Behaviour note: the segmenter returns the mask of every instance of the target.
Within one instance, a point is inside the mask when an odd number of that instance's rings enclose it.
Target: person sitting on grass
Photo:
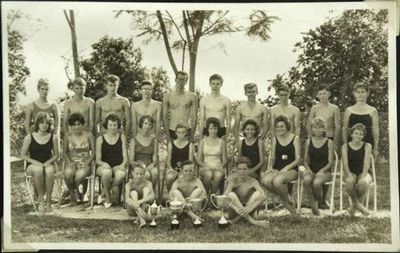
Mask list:
[[[143,162],[146,166],[146,179],[151,181],[154,187],[157,185],[158,179],[158,167],[156,166],[158,163],[158,143],[156,137],[152,134],[152,130],[154,125],[154,118],[149,115],[143,115],[139,120],[139,131],[137,135],[131,140],[129,150],[129,161],[132,166],[137,161]]]
[[[186,126],[182,124],[178,124],[176,127],[175,132],[178,138],[168,143],[167,160],[166,183],[168,191],[177,177],[182,167],[182,163],[187,160],[193,161],[193,156],[194,148],[192,143],[187,140],[188,130]]]
[[[95,149],[94,138],[91,132],[84,130],[85,119],[81,113],[76,112],[69,115],[68,124],[71,130],[65,135],[63,146],[63,155],[66,163],[64,171],[64,179],[70,193],[71,199],[71,205],[76,205],[77,199],[83,200],[83,196],[79,195],[79,185],[85,182],[85,179],[91,174],[90,165],[94,158],[94,151]]]
[[[342,159],[345,176],[345,183],[346,189],[352,201],[349,211],[350,215],[354,215],[356,210],[358,210],[365,215],[369,215],[369,211],[364,207],[363,203],[365,203],[366,197],[372,178],[368,172],[371,164],[372,144],[363,141],[367,131],[365,126],[361,123],[357,123],[350,128],[351,141],[342,145]]]
[[[279,196],[285,207],[289,210],[291,214],[296,214],[296,211],[290,197],[287,185],[290,182],[297,179],[298,173],[297,175],[298,166],[300,159],[300,144],[299,137],[289,131],[290,129],[290,124],[288,118],[282,115],[280,115],[275,118],[274,124],[276,137],[272,139],[271,153],[271,157],[269,161],[267,170],[262,177],[261,182],[269,191]]]
[[[44,112],[38,112],[35,118],[33,128],[33,132],[27,135],[24,140],[21,154],[21,158],[27,162],[28,162],[26,173],[33,178],[34,189],[36,189],[39,202],[39,212],[42,213],[46,211],[51,211],[51,195],[52,195],[55,177],[55,168],[54,164],[58,159],[58,140],[57,135],[53,135],[51,132],[51,125],[53,121],[48,113]],[[47,205],[45,208],[44,197],[45,192],[46,196]]]
[[[309,191],[310,194],[311,208],[314,215],[320,215],[319,206],[320,208],[320,203],[324,203],[325,199],[321,193],[322,187],[324,183],[332,179],[331,169],[333,163],[335,146],[333,141],[326,137],[325,134],[326,124],[322,117],[316,117],[311,120],[311,125],[310,125],[312,137],[306,140],[304,158],[304,165],[306,169],[304,173],[304,183],[305,189]]]
[[[180,176],[178,178],[172,185],[171,189],[169,193],[170,200],[178,200],[183,202],[184,204],[191,199],[199,198],[204,199],[207,197],[207,193],[203,185],[202,181],[195,176],[194,165],[192,161],[187,160],[182,163],[182,168],[180,172]],[[195,214],[190,210],[185,209],[185,213],[194,220],[198,219],[203,220]]]
[[[242,127],[243,135],[246,137],[242,141],[241,145],[239,145],[238,156],[241,157],[243,156],[249,158],[250,162],[250,167],[249,174],[259,180],[262,169],[261,169],[264,163],[264,148],[263,141],[259,137],[259,128],[255,120],[250,119],[246,120]]]
[[[140,163],[135,163],[129,173],[130,178],[125,187],[125,198],[127,206],[127,211],[129,216],[134,216],[135,212],[139,220],[139,227],[141,228],[146,225],[146,220],[150,220],[148,216],[144,210],[155,200],[155,196],[152,183],[146,179],[145,173],[146,171],[144,164]]]
[[[226,148],[225,141],[219,138],[218,138],[217,134],[220,130],[220,122],[217,118],[211,117],[206,120],[206,129],[205,133],[207,136],[200,141],[197,161],[201,168],[199,172],[205,187],[208,193],[216,193],[221,187],[225,174],[225,167],[227,162],[226,153]]]
[[[127,161],[126,138],[124,134],[120,132],[121,125],[121,121],[117,115],[112,113],[107,116],[104,121],[103,126],[106,131],[104,135],[98,137],[96,143],[96,164],[98,165],[96,173],[100,176],[103,188],[103,192],[99,195],[98,204],[102,203],[104,200],[103,198],[105,194],[104,206],[107,208],[111,207],[111,190],[116,191],[116,195],[120,197],[119,187],[125,178],[125,173]]]
[[[262,226],[266,226],[269,222],[265,220],[257,220],[252,217],[256,208],[265,200],[265,196],[264,191],[257,180],[249,175],[251,161],[246,157],[240,157],[237,162],[236,173],[232,174],[228,179],[228,183],[223,195],[227,195],[230,199],[232,203],[227,207],[230,207],[228,214],[228,219],[232,219],[235,214],[239,216],[231,221],[233,222],[239,218],[243,218],[253,225]]]

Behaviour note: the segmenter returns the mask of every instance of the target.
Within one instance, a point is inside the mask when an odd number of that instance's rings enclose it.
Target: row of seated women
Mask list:
[[[64,136],[63,153],[66,164],[64,171],[64,178],[70,194],[72,204],[76,203],[78,196],[78,187],[91,172],[90,163],[95,162],[97,168],[96,173],[101,179],[102,191],[98,199],[99,203],[103,202],[106,209],[112,205],[111,192],[118,192],[125,178],[127,167],[141,161],[146,165],[146,178],[156,186],[159,178],[158,144],[151,132],[155,120],[146,114],[139,119],[139,134],[131,140],[128,151],[126,137],[119,131],[121,123],[117,115],[109,114],[104,122],[106,133],[98,137],[95,144],[94,136],[83,129],[84,117],[78,113],[74,113],[69,118],[70,131]],[[301,158],[300,138],[291,132],[289,120],[281,114],[274,120],[275,136],[272,140],[271,154],[266,167],[262,140],[258,138],[259,130],[256,122],[247,119],[242,128],[244,137],[239,148],[239,157],[244,156],[250,160],[250,172],[267,190],[279,196],[284,205],[291,213],[296,213],[286,184],[296,179]],[[224,179],[227,175],[226,166],[226,146],[224,140],[217,137],[220,126],[217,118],[209,118],[206,123],[206,137],[201,140],[196,157],[193,144],[186,139],[188,129],[183,124],[176,127],[177,139],[168,144],[168,153],[165,172],[165,180],[168,191],[180,173],[180,163],[187,160],[193,161],[199,166],[198,174],[208,194],[222,192]],[[32,176],[39,203],[39,211],[49,210],[55,175],[54,164],[58,159],[58,137],[50,132],[52,121],[47,112],[39,112],[34,120],[33,133],[26,136],[22,150],[22,158],[28,162],[27,174]],[[324,136],[326,122],[318,117],[312,120],[312,137],[305,141],[303,163],[306,169],[304,183],[310,195],[313,213],[319,215],[318,204],[322,202],[321,189],[322,184],[332,179],[331,171],[334,157],[334,143]],[[369,213],[363,205],[371,178],[368,172],[371,154],[371,145],[363,141],[366,132],[365,125],[355,124],[350,131],[350,141],[342,146],[341,152],[344,167],[346,187],[352,202],[351,212],[358,210],[365,214]],[[236,173],[234,168],[230,173]],[[45,192],[47,205],[44,199]]]

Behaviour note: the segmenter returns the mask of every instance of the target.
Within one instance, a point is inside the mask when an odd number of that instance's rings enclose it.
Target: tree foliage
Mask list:
[[[10,128],[11,138],[11,155],[17,155],[22,144],[22,140],[24,131],[23,118],[23,113],[21,109],[17,104],[17,97],[19,93],[25,94],[26,91],[24,83],[30,74],[30,69],[26,66],[23,43],[26,39],[24,35],[19,31],[14,29],[13,23],[23,17],[20,11],[11,10],[7,15],[8,55],[8,77],[9,97],[10,119],[10,126],[14,126]]]
[[[137,89],[137,83],[145,79],[151,79],[154,83],[154,90],[153,98],[157,100],[161,100],[164,89],[168,87],[168,79],[164,70],[155,68],[147,71],[145,67],[141,66],[142,54],[140,49],[134,47],[132,39],[112,38],[105,36],[92,45],[92,51],[89,58],[81,60],[81,65],[83,70],[82,77],[87,81],[88,87],[85,95],[90,97],[96,100],[106,94],[105,87],[105,79],[107,75],[112,74],[117,75],[120,79],[120,85],[118,91],[119,94],[126,97],[131,101],[135,101],[140,99]]]
[[[379,111],[388,111],[388,106],[388,31],[387,27],[388,15],[388,10],[379,10],[361,9],[359,10],[346,10],[339,18],[331,18],[320,26],[305,32],[301,42],[296,43],[293,51],[298,53],[297,66],[293,67],[284,75],[279,75],[270,81],[270,88],[284,84],[292,87],[292,102],[303,110],[307,109],[315,102],[314,98],[318,84],[325,83],[329,85],[332,92],[332,102],[338,105],[342,110],[355,102],[352,96],[352,86],[360,80],[369,84],[370,92],[368,103],[378,108]],[[264,102],[272,104],[277,102],[270,97]]]
[[[242,24],[234,17],[230,15],[230,11],[194,10],[195,11],[182,10],[181,12],[171,13],[168,11],[163,11],[157,10],[156,12],[131,10],[122,10],[117,12],[117,17],[123,13],[127,13],[132,16],[133,21],[131,25],[132,29],[139,31],[137,37],[143,37],[146,44],[152,41],[163,40],[168,58],[172,68],[175,73],[178,71],[177,63],[172,52],[181,52],[181,70],[185,70],[186,58],[187,53],[189,57],[189,91],[195,91],[195,73],[199,46],[201,38],[226,33],[243,32],[248,36],[266,41],[270,38],[270,28],[274,21],[279,18],[267,15],[264,11],[260,10],[254,11],[249,14],[247,24]]]

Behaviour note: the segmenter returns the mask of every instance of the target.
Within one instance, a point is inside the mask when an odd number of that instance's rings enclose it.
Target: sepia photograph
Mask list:
[[[105,2],[1,2],[2,31],[4,171],[2,239],[4,252],[48,249],[138,249],[270,250],[400,251],[399,216],[397,120],[396,101],[396,37],[399,33],[399,2],[389,1],[289,3],[127,3]]]

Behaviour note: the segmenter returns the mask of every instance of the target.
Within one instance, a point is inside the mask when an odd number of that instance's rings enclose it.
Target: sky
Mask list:
[[[266,42],[246,37],[243,33],[227,34],[202,38],[200,42],[196,76],[196,86],[201,92],[206,94],[210,91],[208,79],[211,74],[218,73],[223,76],[224,82],[221,92],[233,100],[244,100],[243,84],[254,81],[259,87],[259,97],[263,98],[267,96],[267,80],[271,80],[278,74],[283,74],[296,64],[297,54],[292,51],[295,43],[301,41],[303,33],[324,23],[328,17],[339,16],[343,9],[343,5],[326,4],[289,4],[221,5],[215,7],[229,9],[233,17],[243,20],[250,11],[256,7],[265,11],[270,15],[280,17],[271,26],[271,39]],[[26,64],[32,73],[26,81],[27,96],[20,96],[19,101],[21,105],[28,103],[37,97],[36,83],[39,78],[47,78],[50,82],[49,100],[54,100],[64,94],[67,90],[66,85],[68,81],[64,69],[65,63],[61,56],[72,56],[70,31],[62,10],[71,6],[56,5],[44,2],[34,4],[20,2],[8,7],[21,10],[24,15],[28,15],[31,19],[22,19],[14,24],[15,29],[19,30],[28,35],[28,39],[24,44],[24,50],[26,57]],[[106,35],[113,37],[132,38],[135,44],[141,48],[143,55],[142,65],[148,67],[162,67],[167,71],[170,81],[170,85],[174,86],[174,75],[166,54],[163,42],[159,41],[145,45],[131,28],[132,18],[128,15],[122,15],[116,19],[113,10],[118,9],[138,9],[138,5],[131,4],[118,6],[99,3],[73,4],[77,34],[79,53],[81,57],[89,56],[91,49],[91,45]],[[171,10],[180,10],[182,6],[168,5]],[[202,7],[209,8],[213,5],[208,4],[207,6],[189,5],[189,8]],[[153,9],[158,6],[143,5],[139,8]],[[175,55],[176,63],[180,62],[180,52]],[[224,44],[224,50],[217,46],[220,42]],[[39,17],[41,22],[33,21]]]

